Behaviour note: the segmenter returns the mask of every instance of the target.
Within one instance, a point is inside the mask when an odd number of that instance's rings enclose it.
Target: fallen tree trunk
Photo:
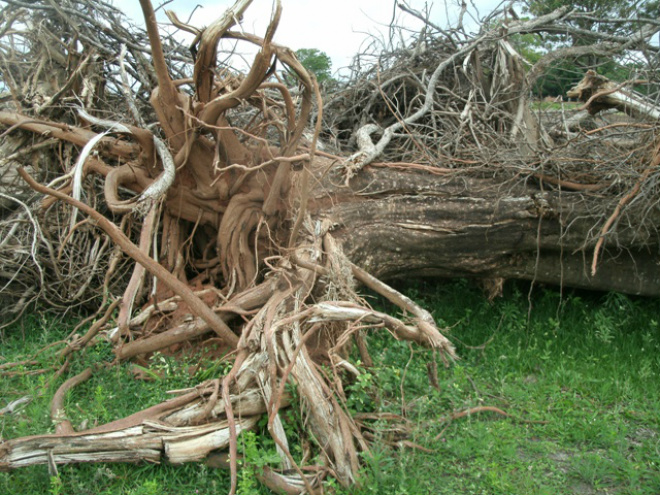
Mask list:
[[[660,161],[656,127],[645,123],[633,152],[590,138],[556,145],[537,123],[528,101],[522,60],[501,30],[511,29],[511,35],[533,32],[570,14],[566,8],[540,19],[485,30],[472,40],[444,40],[440,47],[453,53],[436,61],[430,78],[425,67],[415,77],[393,75],[374,92],[370,82],[367,109],[378,110],[383,125],[359,125],[361,152],[348,158],[318,155],[317,148],[324,106],[315,80],[290,50],[272,42],[282,9],[277,1],[264,38],[230,30],[251,1],[240,0],[206,30],[197,30],[168,13],[175,26],[195,35],[191,75],[180,69],[175,79],[163,45],[151,2],[141,0],[152,64],[134,42],[129,63],[102,49],[107,65],[116,68],[113,91],[90,83],[100,74],[84,75],[91,56],[78,53],[79,40],[96,36],[87,19],[68,34],[79,3],[90,2],[103,14],[98,26],[113,25],[116,14],[107,4],[93,0],[65,0],[66,11],[48,1],[39,6],[58,16],[61,56],[52,58],[50,38],[11,39],[7,46],[26,46],[25,51],[3,51],[13,75],[11,107],[0,113],[6,134],[19,140],[45,134],[66,151],[51,155],[56,172],[35,180],[21,167],[20,174],[32,188],[45,195],[28,204],[11,197],[23,209],[3,224],[5,256],[17,269],[0,270],[12,285],[25,265],[33,268],[19,295],[23,311],[38,274],[41,287],[68,279],[59,267],[68,246],[82,239],[69,281],[78,298],[90,284],[75,268],[95,262],[104,274],[97,314],[105,315],[81,338],[73,334],[59,354],[66,366],[104,328],[118,359],[149,358],[150,353],[213,332],[232,353],[233,366],[226,375],[211,378],[180,397],[94,429],[75,433],[65,420],[64,395],[90,373],[63,382],[51,409],[60,434],[12,439],[0,442],[0,470],[33,464],[137,460],[182,462],[201,459],[217,449],[228,448],[233,493],[237,482],[238,434],[266,415],[265,429],[276,445],[283,477],[264,471],[264,479],[288,493],[315,492],[320,479],[332,475],[345,487],[357,481],[361,454],[370,448],[348,409],[343,381],[360,373],[350,361],[353,344],[366,364],[370,359],[360,332],[367,327],[434,350],[447,364],[457,355],[428,312],[380,280],[415,275],[496,279],[515,278],[572,286],[658,296],[657,171]],[[246,42],[259,48],[245,76],[218,69],[218,44],[223,39]],[[316,452],[294,459],[280,412],[294,397],[304,414],[304,434]],[[360,282],[403,310],[400,318],[372,310],[354,290]],[[108,289],[122,254],[136,263],[120,297]],[[34,54],[53,69],[55,94],[41,95],[42,66],[32,74]],[[377,163],[377,158],[397,152],[396,143],[416,150],[413,163]],[[10,27],[18,19],[30,26],[34,12],[23,9],[5,22],[7,36],[23,36]],[[300,88],[295,91],[276,77],[278,64],[297,77]],[[86,103],[84,111],[54,104],[65,96]],[[143,84],[139,101],[130,93],[127,71]],[[109,100],[121,106],[109,112],[122,123],[104,119],[109,109],[94,107]],[[13,150],[8,166],[42,148],[31,147],[24,153]],[[112,240],[117,246],[111,259],[98,255]],[[316,126],[308,142],[302,137],[316,112]],[[384,95],[387,84],[403,80],[391,98]],[[120,299],[124,303],[112,329],[109,323]],[[89,156],[98,143],[98,157]],[[381,132],[377,146],[370,141]]]
[[[569,98],[576,98],[585,103],[584,107],[592,114],[611,108],[615,108],[633,117],[640,117],[653,121],[660,119],[660,110],[656,102],[626,87],[636,84],[636,80],[617,83],[599,75],[594,70],[589,70],[582,80],[574,87],[566,93]]]
[[[343,246],[345,255],[377,277],[388,279],[414,276],[522,279],[561,286],[614,291],[650,296],[660,296],[657,262],[660,243],[657,233],[640,224],[633,223],[606,236],[606,250],[595,276],[590,275],[589,266],[598,237],[594,229],[606,220],[599,212],[601,198],[578,191],[541,189],[537,181],[511,186],[494,179],[470,178],[454,175],[440,176],[417,170],[401,170],[374,166],[351,181],[350,188],[332,186],[331,178],[324,183],[323,192],[311,202],[310,212],[333,223],[333,235]],[[628,218],[640,218],[644,213],[632,207],[626,214]],[[656,210],[646,219],[651,223],[660,223],[660,213]]]

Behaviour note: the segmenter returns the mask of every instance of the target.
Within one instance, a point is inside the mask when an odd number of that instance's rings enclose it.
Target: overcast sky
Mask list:
[[[333,59],[333,72],[348,65],[354,55],[360,51],[367,34],[383,37],[387,35],[387,29],[395,13],[405,26],[417,31],[421,29],[423,23],[394,8],[395,0],[331,0],[324,2],[317,0],[282,0],[283,10],[281,21],[274,40],[295,50],[302,48],[316,48],[326,53]],[[200,27],[208,25],[220,16],[228,6],[233,4],[234,0],[174,0],[166,5],[165,9],[173,10],[181,20],[187,20],[195,4],[201,5],[194,13],[191,24]],[[248,9],[242,24],[243,29],[254,34],[263,35],[272,10],[273,0],[255,0]],[[444,27],[458,17],[460,0],[437,0],[431,9],[433,23]],[[112,0],[114,4],[139,24],[143,25],[139,3],[135,0]],[[472,2],[484,15],[498,5],[499,0],[476,0]],[[422,12],[426,3],[422,0],[409,0],[407,4]],[[159,11],[159,22],[169,22]],[[152,0],[155,8],[163,1]]]

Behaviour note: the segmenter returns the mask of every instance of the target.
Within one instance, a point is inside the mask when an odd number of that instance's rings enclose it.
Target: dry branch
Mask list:
[[[629,81],[619,84],[614,83],[592,71],[588,71],[584,78],[573,88],[567,92],[567,96],[585,102],[581,110],[588,110],[592,115],[605,109],[615,108],[634,117],[641,117],[655,121],[660,120],[660,108],[657,103],[631,90],[625,90],[626,86],[634,85],[637,81]]]
[[[123,251],[145,267],[150,273],[165,283],[171,290],[182,298],[196,314],[200,315],[216,332],[226,343],[234,347],[238,344],[238,339],[224,322],[199,299],[194,295],[190,288],[183,284],[169,272],[147,255],[142,252],[139,247],[132,243],[114,224],[90,207],[63,194],[38,184],[21,168],[18,172],[36,191],[56,197],[76,207],[93,218],[104,231]]]
[[[0,467],[99,461],[198,461],[217,449],[228,449],[233,491],[237,482],[238,436],[265,415],[284,473],[268,466],[260,475],[266,483],[286,493],[313,492],[328,474],[347,487],[357,480],[361,455],[373,437],[346,409],[343,381],[359,372],[351,362],[353,345],[368,363],[368,328],[439,351],[446,364],[457,355],[428,312],[380,279],[414,275],[470,276],[492,279],[517,278],[658,296],[660,287],[656,272],[659,222],[657,156],[657,107],[616,84],[588,75],[575,94],[587,101],[589,111],[608,105],[656,120],[647,123],[598,121],[591,130],[589,119],[608,119],[611,115],[536,115],[529,103],[530,86],[547,65],[564,56],[620,54],[636,50],[655,53],[648,39],[660,26],[648,22],[625,41],[606,33],[589,32],[601,46],[553,52],[528,72],[515,47],[515,36],[530,33],[581,33],[567,7],[526,22],[491,17],[476,36],[467,36],[461,22],[455,29],[442,29],[410,9],[426,26],[411,45],[387,50],[354,72],[352,82],[323,103],[317,83],[289,49],[272,42],[282,9],[277,1],[264,37],[230,30],[251,2],[240,0],[205,30],[186,25],[168,12],[174,25],[194,35],[195,61],[176,41],[160,32],[151,2],[141,0],[147,33],[122,27],[113,8],[97,0],[7,1],[18,10],[3,21],[0,54],[9,94],[1,101],[3,167],[51,200],[17,187],[17,194],[0,193],[11,207],[0,227],[0,273],[20,314],[35,297],[50,305],[55,292],[78,302],[94,292],[104,294],[101,304],[93,309],[100,319],[59,353],[70,362],[105,329],[119,359],[148,359],[151,353],[188,342],[194,345],[214,331],[235,354],[232,369],[171,400],[91,430],[74,433],[63,412],[63,395],[92,372],[64,381],[52,402],[57,434],[7,440],[0,443]],[[305,466],[294,456],[280,410],[292,402],[286,387],[294,386],[305,417],[304,437],[314,439],[316,466]],[[258,50],[246,75],[219,63],[222,41],[256,44]],[[403,310],[399,318],[371,309],[356,293],[357,283],[369,287]],[[342,151],[335,156],[315,150],[321,133]],[[602,262],[597,273],[585,271],[584,257],[593,249]],[[297,90],[277,79],[277,66],[284,66],[298,82]],[[117,139],[90,131],[89,125],[122,135]],[[79,275],[85,265],[97,279]],[[310,139],[304,137],[316,117]]]

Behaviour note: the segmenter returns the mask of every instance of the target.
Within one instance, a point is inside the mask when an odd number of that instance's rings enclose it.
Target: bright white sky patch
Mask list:
[[[385,40],[388,35],[388,28],[394,15],[409,29],[419,32],[424,24],[395,7],[395,0],[282,0],[283,13],[275,38],[276,42],[296,50],[302,48],[317,48],[330,56],[333,62],[333,72],[349,65],[354,55],[360,51],[369,33]],[[217,19],[234,0],[207,0],[196,2],[188,0],[175,0],[166,5],[164,9],[173,10],[181,20],[187,20],[193,7],[198,3],[202,6],[195,11],[191,24],[202,28]],[[263,36],[272,11],[272,0],[255,0],[248,9],[242,24],[244,30]],[[460,10],[460,0],[447,0],[447,5],[441,2],[431,7],[431,21],[444,28],[455,21]],[[139,24],[143,24],[141,10],[136,0],[113,0],[114,4]],[[499,4],[498,0],[475,0],[474,4],[484,16]],[[409,4],[414,10],[423,11],[425,7],[424,0],[409,0]],[[168,23],[161,9],[158,13],[159,22]],[[465,26],[475,26],[466,15]],[[152,0],[155,8],[162,2]]]

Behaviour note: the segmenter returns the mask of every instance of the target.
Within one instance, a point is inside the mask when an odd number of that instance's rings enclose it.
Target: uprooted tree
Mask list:
[[[159,30],[150,0],[141,0],[147,32],[125,26],[118,11],[98,0],[31,1],[7,0],[2,12],[2,167],[0,259],[4,322],[17,318],[31,305],[94,307],[95,321],[83,336],[76,332],[61,348],[62,374],[77,352],[99,337],[112,340],[118,361],[136,358],[186,342],[195,344],[210,336],[220,339],[234,359],[231,371],[168,401],[112,423],[76,433],[66,417],[62,401],[67,391],[93,374],[92,368],[65,381],[52,400],[55,434],[5,440],[0,445],[0,467],[99,461],[193,461],[227,448],[235,487],[237,436],[264,415],[282,461],[278,469],[264,469],[263,482],[286,493],[313,492],[329,473],[346,486],[356,481],[360,452],[370,447],[346,408],[343,383],[358,371],[350,362],[353,348],[369,364],[367,331],[383,331],[430,348],[448,363],[456,354],[428,312],[380,280],[412,275],[481,278],[495,292],[505,278],[658,296],[660,142],[658,138],[658,46],[652,42],[660,27],[653,19],[638,19],[632,36],[580,31],[572,21],[585,14],[563,8],[531,20],[512,19],[510,8],[488,17],[476,35],[468,35],[462,24],[464,11],[453,29],[441,29],[405,4],[400,8],[423,20],[426,28],[409,42],[358,57],[350,84],[323,99],[316,83],[289,49],[272,42],[282,8],[277,4],[264,38],[232,29],[251,1],[239,0],[220,19],[201,31],[168,13],[172,25],[194,37],[190,52]],[[591,71],[571,92],[584,103],[578,111],[541,114],[530,106],[529,90],[556,59],[593,55],[608,57],[634,69],[634,79],[612,82]],[[317,465],[300,465],[292,455],[279,412],[296,398],[305,413]],[[561,31],[583,35],[585,43],[548,52],[530,68],[514,48],[515,36]],[[245,75],[220,62],[220,41],[252,44],[259,49]],[[371,309],[355,290],[363,284],[402,308],[399,319]],[[296,89],[278,79],[283,68],[299,82]],[[644,95],[633,92],[632,85],[643,85]]]

